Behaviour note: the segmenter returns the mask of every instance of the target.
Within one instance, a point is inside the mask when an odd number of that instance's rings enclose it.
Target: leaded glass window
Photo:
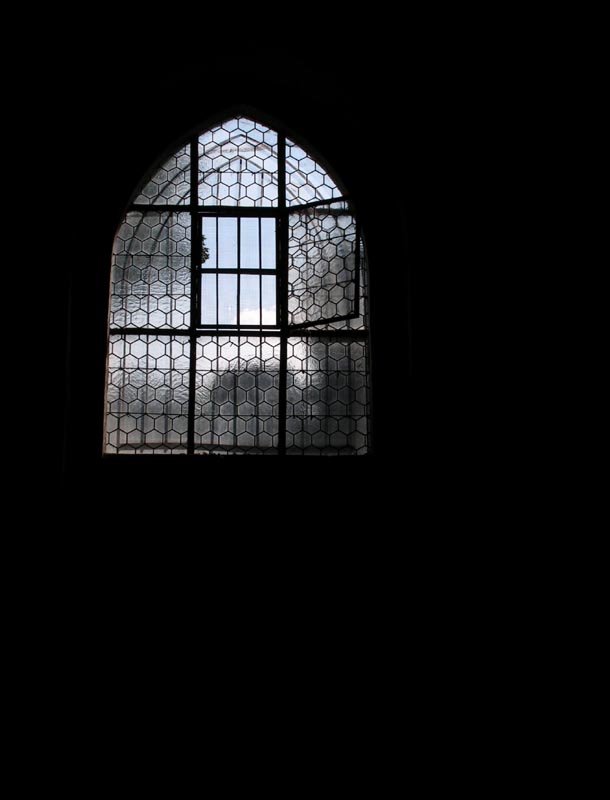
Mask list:
[[[189,139],[147,177],[125,215],[114,240],[111,285],[104,452],[110,454],[362,455],[370,452],[367,263],[362,233],[350,199],[318,161],[285,135],[247,117],[239,115]]]

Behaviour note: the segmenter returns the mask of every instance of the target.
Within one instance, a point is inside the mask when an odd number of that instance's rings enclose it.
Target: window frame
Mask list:
[[[261,337],[280,338],[280,365],[279,369],[280,399],[278,415],[279,425],[277,456],[287,456],[286,436],[287,406],[286,397],[288,346],[290,337],[364,341],[369,347],[370,327],[367,319],[363,329],[330,330],[316,327],[356,319],[366,313],[360,308],[361,254],[364,239],[357,213],[348,194],[343,190],[339,196],[289,206],[286,201],[286,142],[288,138],[298,143],[300,139],[274,121],[270,122],[251,112],[237,111],[200,126],[180,142],[190,153],[190,187],[188,203],[129,203],[126,212],[157,213],[190,213],[191,253],[191,305],[189,325],[183,329],[127,326],[108,328],[108,336],[121,335],[188,337],[190,346],[187,456],[200,455],[194,440],[195,395],[197,368],[197,340],[203,336],[251,338]],[[276,278],[276,325],[249,325],[203,324],[201,318],[201,276],[207,273],[221,274],[227,270],[201,268],[202,221],[204,217],[266,218],[276,218],[276,270],[235,270],[235,274],[273,274]],[[319,320],[292,324],[288,322],[289,258],[288,240],[290,216],[302,210],[345,202],[356,224],[355,267],[355,296],[353,313]],[[199,138],[201,134],[228,120],[241,116],[268,126],[277,133],[278,200],[276,206],[205,205],[199,198]],[[339,188],[340,183],[315,149],[304,143],[306,151],[331,177]],[[373,451],[370,409],[367,436],[367,454]],[[152,173],[151,169],[133,194],[135,198]],[[103,456],[112,458],[121,454],[104,452]],[[369,353],[368,375],[370,396],[370,357]],[[180,143],[166,152],[173,153]],[[156,163],[162,165],[166,154]],[[131,450],[132,455],[144,455]]]
[[[218,331],[258,330],[279,331],[280,325],[281,293],[280,289],[281,261],[282,256],[279,237],[280,219],[279,209],[273,208],[268,209],[232,206],[202,207],[197,219],[195,235],[196,241],[194,245],[199,257],[199,266],[192,289],[196,294],[197,305],[196,326],[200,331]],[[201,296],[201,279],[204,274],[216,275],[225,274],[236,274],[238,278],[237,303],[237,323],[233,325],[204,323],[202,319]],[[206,217],[217,220],[221,218],[238,218],[238,239],[237,243],[238,267],[234,269],[217,266],[216,268],[203,268],[201,264],[202,244],[202,229],[203,221]],[[275,294],[276,298],[276,324],[242,325],[240,321],[240,277],[245,274],[264,276],[268,275],[276,278]],[[274,269],[260,268],[256,269],[242,268],[240,264],[241,256],[241,221],[245,218],[266,219],[271,218],[276,219],[275,245],[276,265]],[[265,210],[272,213],[251,213]],[[262,292],[259,300],[262,304]],[[240,213],[245,210],[249,213]]]

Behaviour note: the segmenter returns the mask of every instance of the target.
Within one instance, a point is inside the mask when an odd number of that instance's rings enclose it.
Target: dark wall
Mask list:
[[[57,250],[64,253],[59,306],[65,310],[66,370],[61,369],[59,414],[66,422],[54,466],[69,492],[113,487],[139,476],[187,469],[175,459],[149,459],[135,471],[131,458],[111,466],[101,459],[107,302],[110,258],[113,236],[136,185],[161,153],[186,132],[234,104],[250,105],[277,119],[320,153],[333,166],[354,199],[365,232],[370,253],[375,456],[368,459],[302,459],[289,469],[310,476],[315,469],[326,475],[381,474],[393,479],[397,474],[429,467],[443,445],[451,411],[442,393],[451,391],[447,374],[447,323],[442,316],[447,303],[447,244],[437,211],[446,201],[449,113],[434,66],[423,62],[412,70],[400,56],[375,64],[336,62],[317,66],[283,51],[268,49],[257,54],[234,55],[229,61],[210,51],[200,59],[182,59],[170,68],[135,69],[98,62],[85,81],[71,70],[62,77],[58,108],[57,150],[61,171],[63,209],[54,231]],[[209,462],[195,467],[210,480],[249,469],[244,462],[218,465],[218,460],[198,459],[216,463],[212,477]],[[271,464],[264,469],[273,474],[282,468]]]

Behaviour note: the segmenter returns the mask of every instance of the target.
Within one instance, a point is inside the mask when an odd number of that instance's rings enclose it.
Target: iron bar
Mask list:
[[[349,204],[349,198],[345,195],[340,197],[322,200],[317,200],[302,204],[289,205],[288,208],[289,212],[293,212],[317,207],[319,206],[328,207],[327,213],[331,214],[336,213],[345,213],[345,210],[332,209],[329,207],[333,204],[341,202]]]
[[[225,217],[223,216],[236,217],[278,217],[278,208],[274,206],[240,206],[234,205],[214,206],[198,205],[199,212],[202,216]],[[189,209],[182,207],[183,211]]]
[[[279,317],[281,330],[280,349],[279,401],[278,406],[278,456],[286,456],[287,396],[288,297],[288,216],[286,210],[286,139],[285,135],[278,135],[278,202],[281,212],[279,219],[279,229],[277,233],[278,257],[277,265],[279,273],[278,281],[279,301],[276,305],[276,312]]]
[[[361,234],[359,221],[356,219],[356,231],[355,254],[355,270],[354,303],[354,313],[356,317],[360,317],[360,255],[361,243],[360,238]]]
[[[272,269],[266,269],[262,270],[255,268],[220,268],[216,269],[210,268],[205,268],[200,270],[201,274],[210,274],[214,275],[223,274],[247,274],[258,275],[260,274],[277,275],[279,271]]]
[[[189,372],[187,434],[187,453],[191,455],[194,451],[195,392],[196,374],[196,324],[198,317],[198,305],[197,301],[198,287],[198,273],[200,250],[198,231],[199,231],[199,224],[195,206],[198,188],[198,142],[197,137],[192,137],[190,144],[190,177],[191,203],[190,211],[191,231],[191,287],[189,353]]]
[[[220,331],[222,336],[241,336],[279,338],[283,332],[277,327],[269,327],[265,328],[244,326],[237,330],[235,326],[228,325],[226,326],[207,326],[196,329],[194,333],[196,337],[217,335]],[[287,330],[287,336],[304,337],[330,336],[340,338],[365,339],[368,335],[368,331],[364,329],[328,330],[308,330],[290,326]],[[110,328],[110,335],[117,336],[132,336],[187,337],[191,334],[189,330],[132,328]]]

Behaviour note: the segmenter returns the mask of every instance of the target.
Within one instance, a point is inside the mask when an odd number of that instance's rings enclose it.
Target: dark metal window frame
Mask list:
[[[277,331],[279,327],[280,299],[279,282],[281,253],[280,253],[278,232],[280,219],[280,214],[276,208],[266,210],[275,213],[252,214],[252,208],[243,209],[239,207],[213,207],[205,206],[198,216],[196,236],[199,243],[197,247],[200,259],[202,251],[202,226],[203,218],[207,217],[218,220],[222,217],[238,219],[237,234],[237,251],[238,261],[237,268],[226,268],[217,266],[213,268],[204,268],[200,265],[195,278],[196,283],[192,289],[196,292],[198,305],[197,318],[197,326],[199,330],[224,331],[246,330],[250,329],[259,330]],[[205,274],[215,275],[230,274],[237,274],[237,325],[218,324],[214,325],[207,325],[202,323],[200,302],[201,296],[201,277]],[[262,268],[252,269],[241,267],[241,221],[245,218],[255,219],[276,218],[276,265],[275,269]],[[276,277],[276,322],[272,324],[258,324],[242,325],[240,319],[240,299],[241,275],[249,275],[260,276],[260,301],[262,305],[262,277],[267,275]],[[259,250],[262,246],[261,237],[261,228],[259,223]],[[216,315],[218,320],[218,285],[217,287]],[[231,210],[230,214],[226,213],[227,208]],[[217,248],[219,242],[217,232]],[[249,213],[240,213],[244,210]]]
[[[145,204],[131,203],[126,212],[189,213],[191,234],[191,292],[190,325],[184,328],[115,327],[109,329],[109,335],[135,335],[147,337],[188,337],[190,345],[187,456],[195,455],[198,449],[195,444],[195,401],[197,349],[197,338],[204,336],[219,336],[233,338],[280,337],[278,433],[277,455],[286,456],[287,390],[287,364],[288,342],[290,337],[335,338],[356,341],[369,341],[369,329],[317,330],[314,326],[356,319],[360,316],[360,272],[361,228],[348,195],[293,205],[286,205],[286,135],[273,125],[278,137],[278,206],[212,206],[199,203],[199,139],[201,129],[189,138],[190,158],[190,202],[179,204]],[[340,202],[348,204],[355,218],[356,227],[355,246],[355,288],[353,313],[312,322],[288,325],[289,273],[288,240],[290,215],[306,209],[327,206]],[[219,217],[276,217],[276,270],[245,270],[201,269],[202,241],[202,220],[204,216]],[[201,275],[207,273],[220,274],[224,272],[272,274],[276,276],[276,313],[277,325],[201,325]],[[239,293],[236,306],[239,314]],[[103,454],[113,458],[117,454]]]

